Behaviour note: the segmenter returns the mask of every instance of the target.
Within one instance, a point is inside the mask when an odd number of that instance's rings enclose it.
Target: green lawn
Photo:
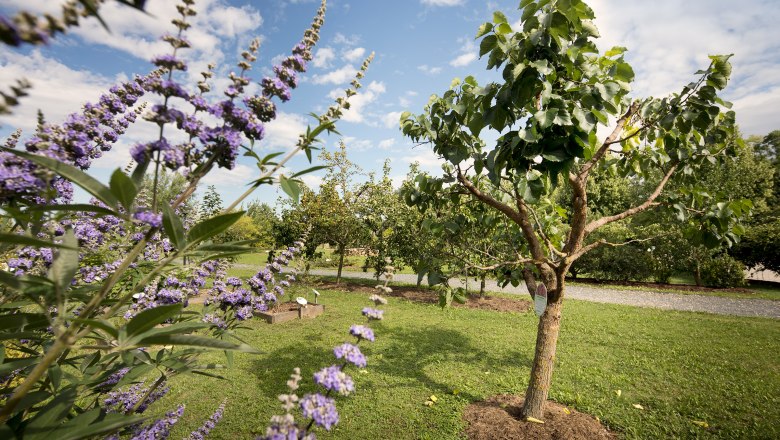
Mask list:
[[[566,303],[551,398],[596,416],[625,438],[780,438],[780,326],[776,320],[729,317],[572,301]],[[332,432],[317,431],[319,438],[357,439],[458,439],[463,427],[462,412],[467,403],[500,393],[523,393],[533,354],[536,320],[533,314],[509,314],[467,309],[445,310],[391,298],[385,320],[374,326],[378,341],[363,348],[370,360],[367,370],[348,369],[358,386],[355,395],[337,398],[341,421]],[[267,352],[263,355],[236,354],[233,367],[223,371],[226,381],[197,376],[174,378],[172,391],[158,406],[172,407],[182,401],[188,407],[172,438],[179,438],[198,426],[224,398],[229,399],[224,419],[213,432],[213,439],[251,438],[263,431],[271,415],[281,411],[275,396],[286,391],[285,382],[293,367],[301,367],[304,380],[300,393],[312,392],[311,374],[333,362],[330,348],[348,339],[348,325],[361,322],[360,309],[368,304],[364,294],[323,291],[321,302],[326,304],[326,314],[313,320],[295,321],[271,326],[254,319],[240,334],[247,342]],[[432,393],[440,399],[432,408],[423,404]],[[224,362],[224,355],[214,353],[206,361]],[[696,425],[693,420],[708,422],[708,430]],[[638,402],[645,410],[631,407]]]

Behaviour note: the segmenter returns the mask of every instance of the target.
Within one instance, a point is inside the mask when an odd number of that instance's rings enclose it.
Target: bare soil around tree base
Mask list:
[[[473,296],[468,298],[465,304],[453,302],[453,307],[464,307],[476,309],[489,310],[501,312],[508,312],[523,313],[529,310],[532,306],[529,300],[490,296],[480,297]],[[440,301],[438,293],[429,289],[401,286],[391,286],[393,292],[385,296],[397,297],[419,303],[436,304]],[[332,282],[320,282],[315,285],[324,289],[340,290],[350,292],[360,292],[369,294],[377,293],[377,290],[371,287],[348,283],[342,283],[337,285]]]
[[[520,418],[523,401],[523,396],[499,395],[491,397],[484,401],[476,402],[466,407],[463,418],[468,424],[466,431],[467,438],[471,440],[565,440],[576,439],[599,440],[617,440],[617,435],[607,430],[600,422],[590,415],[584,414],[551,401],[547,402],[543,424],[525,421]]]

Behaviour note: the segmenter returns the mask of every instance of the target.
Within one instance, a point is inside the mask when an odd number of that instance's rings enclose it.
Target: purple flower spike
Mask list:
[[[303,416],[314,420],[314,423],[325,428],[326,430],[330,431],[332,427],[336,425],[339,420],[339,416],[335,406],[335,401],[320,394],[307,394],[301,400],[300,405]]]
[[[133,218],[143,223],[149,224],[153,227],[158,228],[162,226],[162,214],[157,214],[150,211],[143,210],[145,211],[139,211],[134,214]]]
[[[337,359],[344,359],[349,362],[361,368],[366,366],[366,358],[357,346],[349,343],[345,343],[341,345],[334,348],[334,354]]]
[[[354,383],[350,376],[341,371],[340,367],[336,365],[332,365],[332,366],[325,368],[314,374],[314,381],[325,388],[346,396],[355,390]]]
[[[209,419],[205,421],[203,425],[195,431],[192,432],[188,438],[188,440],[201,440],[205,439],[210,432],[216,425],[222,417],[224,411],[225,403],[223,400],[223,402]]]
[[[364,339],[369,341],[374,342],[375,338],[374,332],[371,328],[361,325],[352,325],[349,330],[350,334],[361,339]]]
[[[362,310],[362,314],[368,318],[370,320],[382,320],[384,311],[382,310],[367,307]]]

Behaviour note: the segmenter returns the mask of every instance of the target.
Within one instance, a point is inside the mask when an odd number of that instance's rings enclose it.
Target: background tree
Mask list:
[[[267,249],[273,249],[275,246],[274,229],[279,221],[279,219],[273,208],[267,204],[255,200],[249,203],[246,207],[246,215],[251,219],[253,224],[257,230],[257,242],[256,247]]]
[[[539,320],[534,360],[521,416],[541,420],[551,383],[565,289],[565,277],[574,262],[585,253],[609,243],[604,240],[586,241],[598,229],[649,210],[676,209],[684,219],[697,218],[700,240],[733,243],[738,238],[734,220],[749,209],[749,203],[703,197],[694,184],[704,163],[721,161],[734,154],[734,113],[723,109],[731,106],[716,95],[726,86],[731,69],[727,56],[712,56],[710,65],[679,93],[663,98],[634,99],[627,94],[635,73],[623,57],[626,48],[614,47],[601,55],[593,41],[598,35],[592,10],[580,0],[554,2],[523,0],[521,28],[514,32],[503,13],[495,12],[492,21],[479,28],[480,56],[487,56],[487,67],[502,69],[503,81],[480,87],[472,76],[457,81],[441,96],[432,96],[422,115],[413,117],[408,113],[401,115],[401,130],[415,141],[427,142],[446,161],[444,178],[418,182],[414,203],[433,207],[451,193],[465,193],[502,214],[519,227],[525,241],[515,243],[518,270],[505,272],[503,276],[523,277],[531,295],[547,304]],[[642,202],[616,214],[593,218],[587,205],[587,191],[592,172],[600,172],[615,166],[619,174],[652,187]],[[551,196],[558,185],[570,186],[572,195],[565,210]],[[492,149],[479,136],[487,128],[500,133]],[[598,124],[611,126],[610,135],[599,141],[596,130]],[[495,189],[489,193],[481,189],[490,185]]]
[[[377,178],[373,173],[369,175],[368,181],[361,185],[361,196],[357,202],[355,210],[357,216],[363,223],[367,231],[367,240],[366,244],[369,251],[366,258],[365,267],[371,267],[377,280],[385,270],[388,258],[394,261],[400,256],[391,244],[392,237],[398,229],[403,217],[409,210],[393,187],[390,171],[389,160],[385,160],[381,178]],[[415,238],[406,236],[407,241]],[[394,262],[392,266],[397,266]]]
[[[365,242],[367,233],[364,223],[358,218],[357,211],[360,200],[365,191],[365,185],[356,183],[354,178],[361,173],[361,169],[347,158],[345,143],[341,142],[337,151],[331,153],[324,149],[320,156],[321,161],[329,167],[316,198],[310,206],[310,214],[316,234],[320,235],[322,242],[334,245],[339,259],[336,284],[340,282],[347,248],[353,247]]]
[[[223,211],[224,209],[221,196],[216,190],[215,185],[209,185],[206,190],[199,206],[199,218],[202,220],[209,218]]]

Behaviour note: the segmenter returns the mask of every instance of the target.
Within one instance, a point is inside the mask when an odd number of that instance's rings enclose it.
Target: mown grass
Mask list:
[[[625,438],[780,438],[780,364],[777,357],[780,347],[780,326],[776,320],[717,316],[570,301],[566,303],[551,398],[595,416]],[[378,342],[362,347],[370,360],[366,370],[349,369],[358,387],[355,395],[337,398],[341,421],[332,432],[317,432],[321,439],[460,439],[464,425],[461,414],[468,403],[496,394],[524,392],[532,358],[537,318],[532,314],[510,314],[468,309],[444,310],[390,297],[385,320],[374,325]],[[223,420],[213,432],[212,439],[252,438],[263,432],[271,415],[281,411],[276,396],[286,391],[285,383],[293,367],[300,366],[305,380],[300,393],[312,392],[311,374],[333,362],[332,347],[348,339],[348,325],[361,322],[360,311],[366,304],[365,294],[322,291],[327,314],[315,319],[270,325],[254,320],[239,335],[249,343],[265,351],[263,355],[236,354],[233,367],[223,371],[226,381],[198,376],[174,378],[172,391],[157,407],[171,407],[183,401],[188,407],[172,438],[181,437],[199,425],[226,397],[229,403]],[[224,364],[224,356],[216,353],[204,360]],[[431,408],[423,404],[432,393],[440,400]],[[702,428],[693,421],[707,422],[709,428]],[[637,402],[644,410],[632,407]]]

